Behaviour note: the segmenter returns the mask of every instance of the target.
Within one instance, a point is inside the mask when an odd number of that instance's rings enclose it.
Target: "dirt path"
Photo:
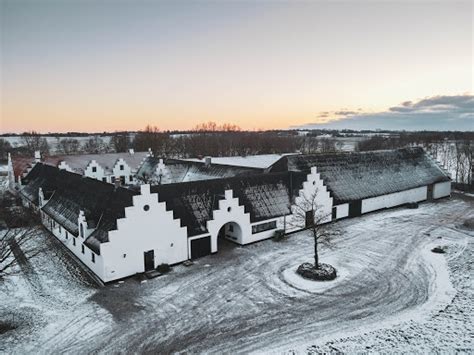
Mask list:
[[[202,352],[216,353],[255,352],[266,350],[285,351],[334,336],[340,337],[360,329],[367,329],[398,318],[409,317],[410,312],[425,304],[439,289],[437,269],[421,256],[433,242],[446,233],[472,211],[472,203],[459,200],[446,200],[433,204],[424,204],[417,210],[399,209],[338,222],[344,232],[331,249],[323,249],[322,261],[328,260],[349,276],[332,288],[320,293],[314,293],[294,288],[281,277],[283,271],[300,262],[311,259],[312,240],[304,234],[298,234],[281,243],[267,241],[243,247],[226,248],[223,252],[201,259],[191,267],[178,266],[168,275],[143,283],[130,279],[122,284],[111,285],[93,294],[86,303],[88,305],[50,326],[45,334],[37,334],[35,345],[50,352],[71,351],[111,353]],[[66,323],[69,331],[62,331]],[[26,349],[20,345],[16,350]]]

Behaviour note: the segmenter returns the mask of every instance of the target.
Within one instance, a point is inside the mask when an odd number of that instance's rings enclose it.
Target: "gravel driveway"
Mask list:
[[[114,353],[198,352],[221,353],[305,350],[312,345],[315,350],[331,351],[330,341],[352,336],[358,345],[357,335],[410,321],[421,316],[428,319],[451,303],[458,291],[451,284],[445,255],[431,254],[430,249],[435,243],[443,243],[460,252],[449,257],[455,259],[472,249],[472,235],[456,228],[467,216],[473,214],[474,202],[454,198],[433,203],[424,203],[417,210],[396,209],[337,222],[342,233],[331,248],[322,249],[321,260],[330,262],[340,271],[341,279],[320,292],[310,291],[294,287],[283,276],[285,271],[301,262],[311,260],[312,240],[306,233],[295,234],[283,242],[266,241],[242,247],[225,244],[219,246],[219,253],[199,260],[190,267],[176,266],[170,274],[145,282],[133,278],[98,289],[82,286],[68,274],[56,275],[50,288],[52,296],[57,292],[53,282],[61,282],[60,293],[72,301],[54,308],[28,304],[28,295],[23,295],[6,307],[17,307],[18,314],[34,307],[28,326],[0,335],[6,350],[16,352],[32,351],[57,352],[70,351]],[[21,283],[20,279],[0,289],[0,295],[14,293]],[[69,280],[74,287],[69,288],[63,279]],[[63,270],[59,266],[54,268],[59,273]]]

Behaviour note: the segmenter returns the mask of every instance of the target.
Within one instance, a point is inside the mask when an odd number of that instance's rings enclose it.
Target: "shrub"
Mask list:
[[[284,240],[286,236],[285,233],[285,231],[281,229],[277,229],[279,230],[275,230],[273,237],[273,240],[279,242]]]
[[[171,269],[171,267],[167,264],[163,263],[163,264],[158,265],[156,269],[158,272],[162,273],[166,273],[170,271]]]
[[[434,253],[444,254],[446,252],[444,248],[439,246],[434,248],[431,251]]]
[[[335,268],[328,264],[320,263],[318,268],[316,269],[313,264],[309,263],[302,263],[298,268],[296,272],[302,277],[310,280],[319,281],[329,281],[333,280],[337,277],[337,273]]]

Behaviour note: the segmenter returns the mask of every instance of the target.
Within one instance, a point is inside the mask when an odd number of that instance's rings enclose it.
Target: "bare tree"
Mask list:
[[[318,203],[318,191],[317,189],[307,197],[304,193],[293,206],[293,214],[291,219],[288,223],[290,227],[301,228],[305,228],[310,231],[314,242],[314,268],[318,269],[320,266],[318,248],[320,243],[323,244],[328,244],[337,233],[331,224],[326,224],[330,220],[331,214],[324,211],[324,206]]]
[[[78,140],[73,138],[64,138],[66,139],[61,139],[58,143],[58,150],[63,154],[77,154],[80,148],[80,144]]]
[[[22,262],[22,260],[29,260],[41,253],[44,249],[35,241],[43,232],[42,226],[35,226],[12,228],[8,227],[0,231],[0,279],[15,272],[15,266]]]
[[[8,140],[3,139],[0,139],[0,161],[4,161],[7,160],[8,154],[10,151],[11,153],[12,147]]]
[[[18,199],[7,193],[1,195],[0,206],[0,219],[1,223],[0,230],[0,279],[8,275],[15,273],[16,269],[15,266],[24,263],[38,255],[44,251],[44,247],[37,240],[39,236],[43,233],[43,229],[39,222],[38,216],[23,207],[19,205]]]
[[[128,132],[117,132],[112,136],[111,140],[111,144],[114,148],[117,153],[123,152],[127,152],[127,151],[130,147],[131,144],[129,134]]]
[[[22,138],[22,143],[25,147],[29,155],[34,155],[35,151],[39,151],[43,154],[49,154],[49,146],[46,138],[42,137],[37,131],[33,131],[23,133]]]
[[[106,146],[105,145],[102,139],[96,136],[94,136],[94,137],[87,140],[84,144],[82,148],[86,153],[93,154],[103,153],[107,152]]]

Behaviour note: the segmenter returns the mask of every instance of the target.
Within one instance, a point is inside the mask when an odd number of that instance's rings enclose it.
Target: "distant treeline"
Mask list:
[[[177,158],[191,158],[207,156],[227,156],[298,152],[311,154],[339,151],[342,147],[341,137],[364,136],[365,139],[358,141],[354,149],[360,151],[401,148],[407,146],[422,146],[453,172],[458,182],[472,183],[472,158],[474,147],[474,132],[438,132],[434,131],[410,132],[379,131],[323,130],[299,131],[295,130],[243,131],[237,125],[229,124],[219,125],[213,122],[198,125],[191,131],[162,131],[158,128],[149,125],[139,132],[123,132],[88,134],[77,132],[70,132],[66,134],[42,134],[32,131],[19,135],[21,142],[17,147],[12,147],[8,141],[0,138],[0,159],[5,160],[8,152],[20,155],[32,156],[38,150],[45,154],[67,154],[90,153],[125,152],[132,148],[136,151],[152,150],[155,156]],[[46,137],[56,137],[53,148]],[[76,137],[89,137],[80,140]]]

